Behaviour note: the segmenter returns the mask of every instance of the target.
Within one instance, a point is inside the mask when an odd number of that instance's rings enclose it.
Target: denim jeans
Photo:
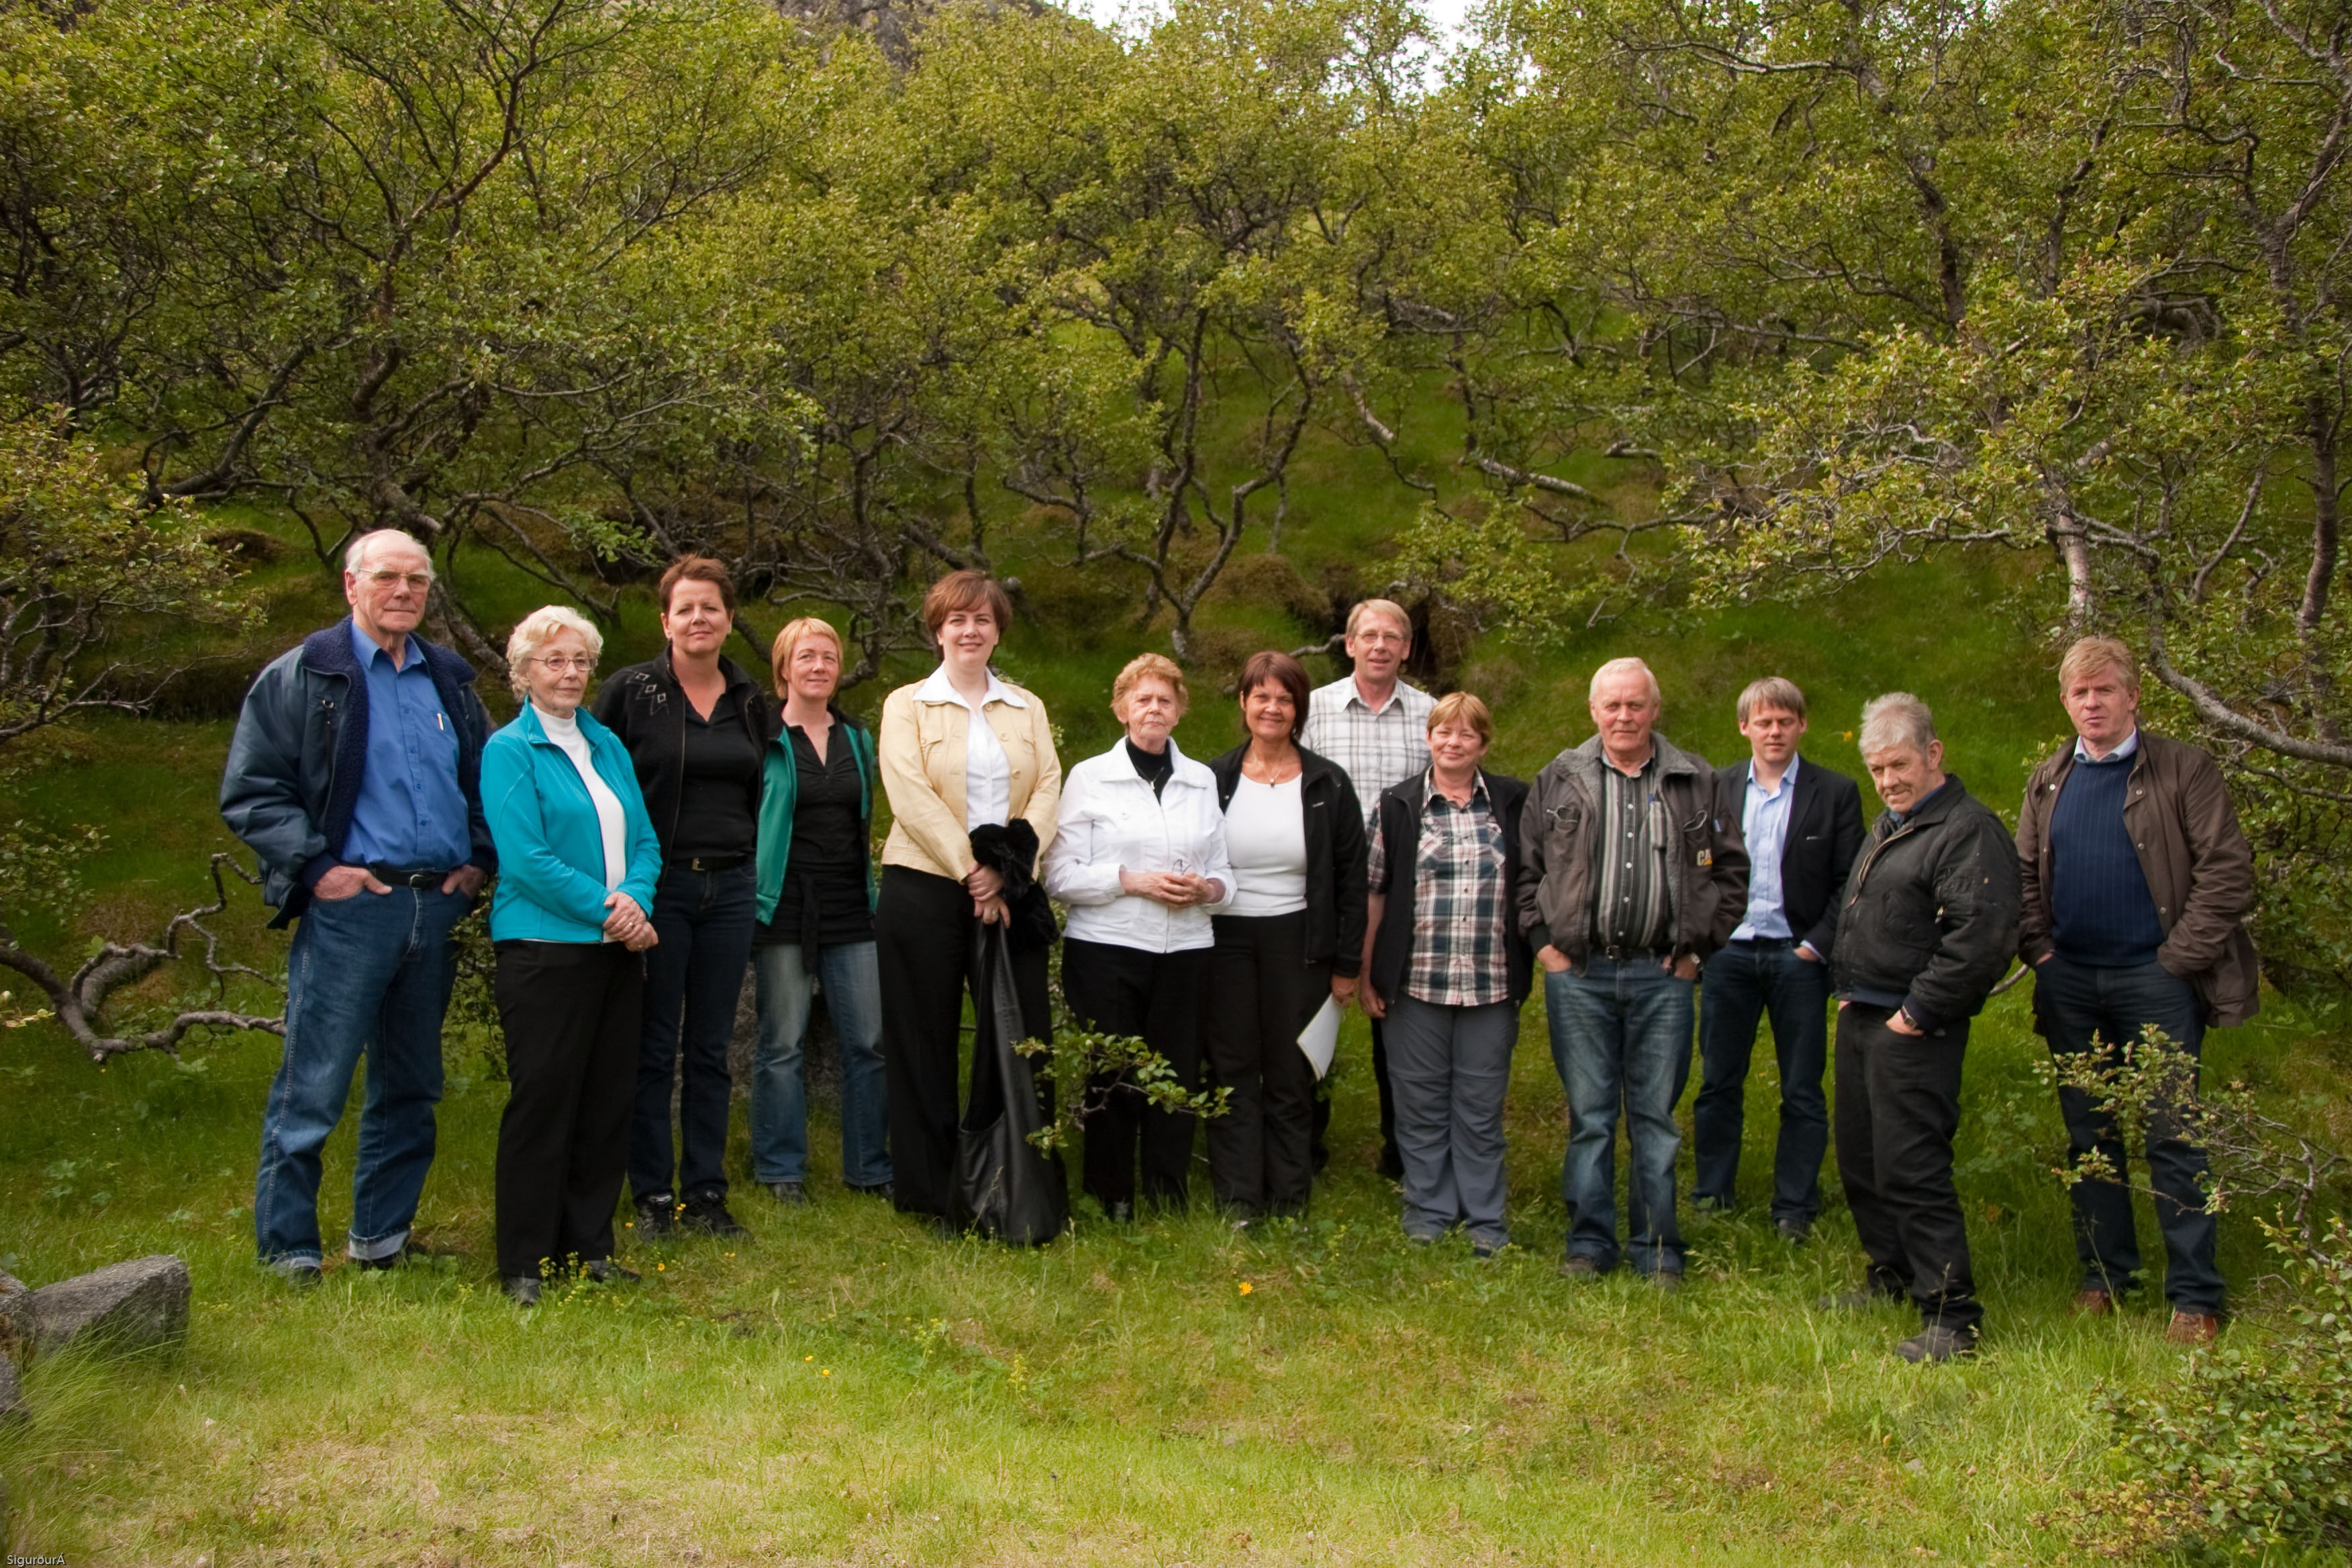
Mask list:
[[[369,1067],[357,1144],[348,1252],[353,1258],[376,1259],[396,1255],[404,1244],[436,1149],[436,1107],[443,1090],[441,1029],[454,979],[452,930],[471,906],[465,895],[403,888],[310,903],[299,923],[289,952],[285,1047],[266,1110],[255,1199],[256,1237],[260,1260],[279,1268],[321,1261],[317,1205],[321,1175],[320,1151],[340,1120],[362,1052]]]
[[[1828,966],[1798,956],[1793,941],[1735,941],[1707,962],[1698,1002],[1702,1085],[1693,1111],[1696,1170],[1694,1198],[1732,1205],[1742,1150],[1746,1082],[1759,1022],[1769,1010],[1781,1085],[1770,1215],[1775,1219],[1809,1226],[1820,1210],[1820,1173],[1829,1142],[1829,1114],[1822,1084],[1827,1058]]]
[[[2145,1026],[2154,1025],[2191,1057],[2200,1055],[2204,1024],[2194,985],[2154,963],[2130,968],[2095,968],[2053,955],[2035,969],[2035,1005],[2054,1053],[2091,1050],[2095,1035],[2104,1044],[2137,1043]],[[2168,1132],[2166,1121],[2152,1120],[2147,1156],[2158,1226],[2168,1256],[2164,1291],[2171,1304],[2181,1310],[2218,1314],[2223,1307],[2224,1285],[2216,1263],[2217,1220],[2205,1211],[2206,1159],[2200,1148]],[[2116,1182],[2084,1182],[2071,1188],[2084,1287],[2121,1291],[2142,1267],[2130,1194]],[[2126,1169],[2126,1154],[2116,1130],[2082,1090],[2061,1089],[2061,1104],[2075,1160],[2097,1148],[2119,1173]]]
[[[1563,1194],[1570,1215],[1566,1250],[1608,1269],[1619,1260],[1615,1195],[1615,1134],[1621,1101],[1627,1120],[1630,1163],[1627,1199],[1628,1251],[1636,1271],[1681,1270],[1684,1249],[1675,1217],[1675,1165],[1680,1142],[1673,1107],[1686,1075],[1692,1036],[1695,985],[1655,961],[1638,959],[1624,964],[1595,955],[1581,969],[1545,973],[1545,995],[1552,1054],[1570,1105],[1570,1133],[1563,1171]]]
[[[803,1045],[815,985],[821,982],[839,1047],[841,1065],[842,1181],[850,1187],[873,1187],[892,1181],[887,1138],[885,1068],[881,1049],[881,999],[877,942],[871,941],[818,948],[814,973],[806,966],[808,949],[799,944],[759,944],[752,954],[760,1029],[751,1089],[751,1132],[755,1178],[762,1183],[805,1180],[808,1146]]]
[[[751,861],[727,870],[697,872],[683,865],[664,868],[649,916],[660,940],[647,953],[644,1018],[628,1162],[630,1190],[637,1201],[669,1192],[685,1198],[723,1195],[727,1187],[723,1166],[730,1089],[727,1055],[756,922],[755,871]],[[679,1135],[674,1168],[670,1113],[674,1084],[679,1087]]]

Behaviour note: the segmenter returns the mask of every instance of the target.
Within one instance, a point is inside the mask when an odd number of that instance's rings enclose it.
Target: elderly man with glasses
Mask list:
[[[436,1141],[435,1111],[442,1090],[441,1028],[453,979],[453,932],[496,862],[479,795],[479,764],[489,726],[465,660],[415,635],[434,580],[428,553],[407,533],[384,529],[360,536],[347,550],[342,585],[352,613],[269,664],[247,694],[230,748],[219,800],[227,826],[257,854],[278,926],[299,921],[290,952],[284,1055],[268,1102],[254,1205],[261,1263],[298,1285],[318,1280],[322,1259],[317,1209],[323,1146],[338,1122],[362,1054],[369,1062],[346,1253],[361,1268],[389,1268],[403,1258]]]

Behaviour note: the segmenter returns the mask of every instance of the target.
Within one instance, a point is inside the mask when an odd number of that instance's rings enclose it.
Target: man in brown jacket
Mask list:
[[[2242,921],[2252,903],[2252,858],[2217,765],[2202,750],[2147,733],[2137,726],[2140,681],[2132,652],[2114,638],[2084,638],[2070,647],[2060,667],[2061,695],[2079,739],[2039,767],[2027,786],[2017,835],[2024,897],[2020,952],[2034,971],[2036,1021],[2056,1053],[2136,1042],[2151,1025],[2194,1057],[2208,1026],[2231,1026],[2252,1018],[2258,1005],[2256,956]],[[2168,1263],[2164,1289],[2174,1311],[2168,1336],[2179,1342],[2207,1343],[2219,1330],[2224,1287],[2215,1261],[2215,1219],[2205,1211],[2204,1153],[2156,1122],[2147,1157]],[[2075,1307],[2084,1315],[2105,1314],[2141,1268],[2130,1197],[2119,1183],[2083,1181],[2073,1188],[2078,1249],[2085,1271]],[[2114,1126],[2081,1090],[2060,1091],[2075,1160],[2096,1149],[2119,1173],[2126,1158]]]

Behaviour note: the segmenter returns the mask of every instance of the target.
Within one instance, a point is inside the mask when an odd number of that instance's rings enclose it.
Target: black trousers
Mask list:
[[[1305,961],[1306,912],[1267,917],[1216,916],[1205,1033],[1206,1052],[1217,1082],[1230,1090],[1227,1112],[1208,1121],[1206,1131],[1213,1189],[1219,1203],[1247,1212],[1298,1212],[1308,1201],[1312,1170],[1309,1150],[1317,1079],[1297,1037],[1329,994],[1331,964]]]
[[[1964,1019],[1927,1037],[1901,1036],[1887,1027],[1890,1009],[1855,1003],[1840,1010],[1835,1046],[1835,1144],[1840,1173],[1876,1289],[1912,1297],[1926,1325],[1972,1332],[1983,1315],[1974,1292],[1967,1235],[1952,1176],[1953,1141],[1958,1121],[1963,1058],[1969,1026]]]
[[[1370,1018],[1371,1062],[1378,1095],[1381,1151],[1380,1167],[1384,1173],[1401,1173],[1402,1163],[1395,1137],[1395,1113],[1383,1028],[1383,1019]],[[1314,1163],[1318,1168],[1328,1161],[1325,1141],[1332,1114],[1332,1101],[1328,1092],[1318,1092],[1315,1097],[1312,1116],[1312,1149]]]
[[[612,1219],[625,1170],[645,985],[645,959],[616,943],[568,943],[508,941],[496,943],[495,994],[505,1036],[510,1091],[500,1122],[495,1171],[496,1246],[501,1277],[539,1277],[543,1263],[609,1258],[614,1244]]]
[[[875,922],[883,1008],[882,1037],[895,1207],[900,1211],[945,1217],[953,1215],[963,1007],[969,984],[975,920],[969,893],[955,880],[898,865],[882,869]],[[1046,949],[1013,952],[1012,960],[1022,1016],[1034,1036],[1051,1035]]]
[[[1065,998],[1082,1026],[1098,1032],[1139,1037],[1168,1061],[1186,1092],[1197,1092],[1201,1082],[1201,995],[1209,979],[1213,948],[1163,953],[1074,939],[1066,940],[1062,976]],[[1086,1120],[1082,1171],[1086,1190],[1106,1206],[1136,1199],[1138,1143],[1140,1142],[1143,1195],[1172,1208],[1186,1206],[1195,1117],[1152,1109],[1139,1089],[1113,1080],[1098,1080],[1090,1089],[1108,1091],[1106,1102]]]

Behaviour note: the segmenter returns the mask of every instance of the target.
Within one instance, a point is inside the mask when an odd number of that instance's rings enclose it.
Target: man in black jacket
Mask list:
[[[1727,1208],[1733,1205],[1743,1136],[1745,1088],[1758,1023],[1769,1009],[1780,1079],[1780,1118],[1770,1213],[1780,1233],[1793,1241],[1806,1237],[1820,1207],[1820,1169],[1830,1138],[1823,1084],[1827,1050],[1828,956],[1834,922],[1833,901],[1859,850],[1864,834],[1858,788],[1852,779],[1800,757],[1797,746],[1807,727],[1805,696],[1794,683],[1776,676],[1751,682],[1738,700],[1738,728],[1751,744],[1751,760],[1717,770],[1719,791],[1727,806],[1737,804],[1751,866],[1744,916],[1724,949],[1707,963],[1701,990],[1699,1032],[1704,1079],[1694,1110],[1696,1205]]]
[[[1923,1331],[1896,1347],[1906,1362],[1942,1362],[1974,1350],[1983,1313],[1974,1293],[1965,1226],[1950,1172],[1968,1028],[2015,953],[2022,898],[2014,842],[2001,819],[1943,769],[1943,750],[1927,704],[1900,691],[1874,699],[1864,710],[1858,745],[1886,811],[1874,826],[1839,899],[1831,967],[1840,1009],[1836,1047],[1836,1147],[1841,1176],[1870,1266],[1869,1289],[1848,1300],[1908,1294],[1921,1310]]]

